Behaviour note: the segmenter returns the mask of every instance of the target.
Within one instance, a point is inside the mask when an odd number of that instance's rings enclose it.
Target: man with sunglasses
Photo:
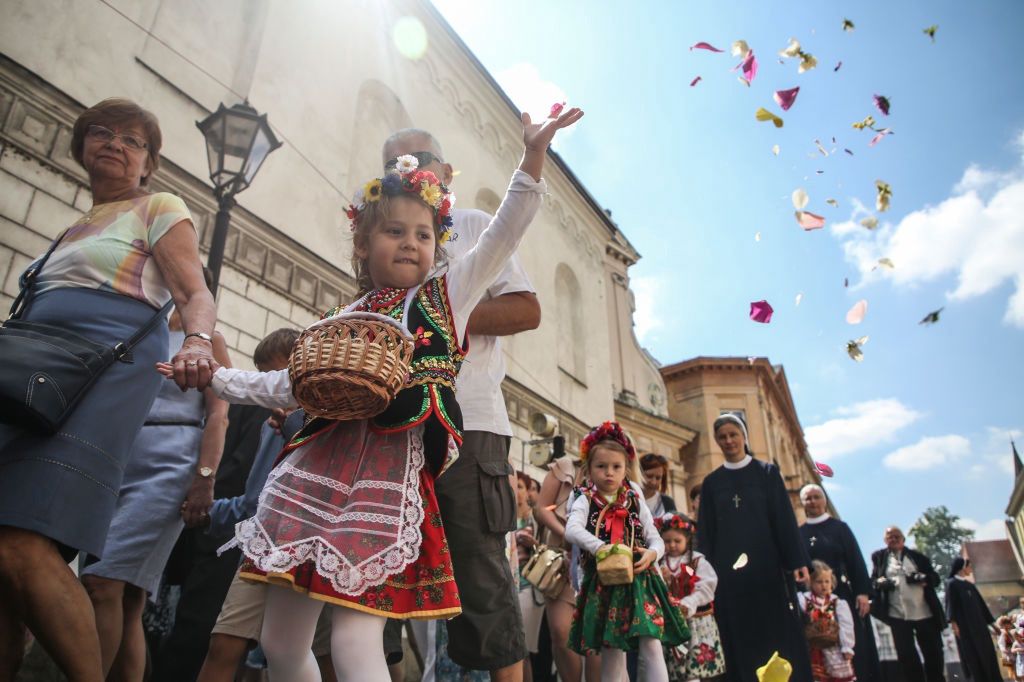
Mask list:
[[[521,680],[527,651],[516,586],[505,550],[505,535],[516,528],[516,501],[508,476],[514,472],[507,459],[512,432],[500,387],[506,371],[499,338],[539,327],[541,313],[538,299],[517,257],[513,256],[470,317],[467,330],[471,337],[469,352],[458,376],[457,393],[464,421],[464,439],[458,460],[437,480],[436,490],[464,612],[447,623],[449,637],[448,656],[464,668],[492,671],[492,680]],[[385,170],[393,169],[400,155],[415,155],[419,169],[432,172],[447,186],[453,181],[453,166],[446,161],[439,142],[427,130],[407,129],[394,133],[382,146]],[[450,259],[457,259],[472,248],[492,218],[486,212],[455,207],[452,212],[454,227],[445,248]]]

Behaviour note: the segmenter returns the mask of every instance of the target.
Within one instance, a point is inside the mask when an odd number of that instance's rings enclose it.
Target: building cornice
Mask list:
[[[615,403],[616,418],[620,420],[626,419],[644,428],[673,443],[678,442],[680,447],[687,445],[698,436],[699,432],[669,418],[652,413],[644,409],[620,400],[616,398]]]

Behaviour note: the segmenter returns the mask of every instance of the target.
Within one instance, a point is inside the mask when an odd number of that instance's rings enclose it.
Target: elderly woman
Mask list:
[[[0,678],[10,677],[19,664],[27,626],[71,681],[101,681],[105,675],[91,602],[67,563],[79,550],[101,558],[131,446],[144,422],[163,380],[153,366],[168,355],[168,325],[164,320],[134,348],[132,362],[117,362],[101,375],[56,435],[41,435],[16,424],[0,424],[0,604]],[[93,208],[69,227],[32,285],[23,319],[57,325],[95,342],[111,346],[133,335],[172,297],[186,332],[181,348],[173,357],[175,380],[179,387],[205,389],[218,366],[210,343],[216,316],[214,300],[203,279],[196,231],[185,203],[170,193],[150,193],[146,187],[158,165],[162,134],[155,116],[129,100],[108,99],[84,111],[73,127],[72,154],[88,173],[93,200]]]
[[[640,457],[640,465],[643,477],[642,486],[646,503],[654,518],[659,518],[668,513],[677,511],[677,507],[673,498],[665,494],[667,490],[669,474],[669,467],[668,460],[663,456],[652,453]]]
[[[832,569],[835,580],[835,594],[847,602],[854,617],[856,641],[854,664],[857,679],[862,682],[873,682],[882,680],[877,648],[869,615],[871,587],[869,576],[861,550],[849,526],[844,522],[832,517],[827,510],[827,497],[822,487],[816,484],[808,484],[801,489],[800,498],[807,520],[799,529],[810,559],[823,561]]]
[[[800,538],[793,510],[778,467],[774,464],[754,459],[748,445],[746,424],[738,414],[725,413],[713,423],[714,438],[724,455],[726,462],[703,479],[698,527],[698,546],[719,576],[715,609],[727,666],[727,679],[736,682],[755,682],[757,668],[764,665],[775,651],[792,664],[792,682],[812,682],[809,655],[796,605],[796,595],[792,580],[807,582],[809,561]]]

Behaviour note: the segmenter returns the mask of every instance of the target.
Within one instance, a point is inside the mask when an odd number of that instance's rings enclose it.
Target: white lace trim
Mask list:
[[[419,558],[422,539],[421,525],[425,515],[419,490],[419,474],[425,462],[422,440],[418,435],[409,434],[409,463],[404,484],[376,481],[361,481],[352,488],[367,487],[397,489],[403,492],[402,509],[399,517],[404,523],[394,544],[354,566],[322,537],[310,537],[276,546],[259,519],[262,512],[291,516],[266,506],[265,499],[272,493],[330,522],[346,520],[374,521],[381,515],[353,512],[331,515],[273,491],[275,480],[285,473],[296,474],[296,468],[283,462],[272,472],[261,494],[257,515],[236,525],[235,539],[220,548],[219,553],[233,546],[240,546],[245,555],[262,571],[283,573],[308,561],[313,561],[317,573],[329,582],[336,592],[357,597],[369,589],[381,585],[391,576],[400,572]],[[300,477],[320,483],[311,473],[301,472]],[[386,517],[386,523],[393,523],[396,517]],[[361,532],[354,529],[345,532]]]

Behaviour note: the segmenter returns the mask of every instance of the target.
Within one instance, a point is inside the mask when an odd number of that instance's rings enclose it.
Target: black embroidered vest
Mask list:
[[[443,275],[429,280],[421,286],[411,302],[405,324],[416,340],[409,376],[405,385],[382,413],[372,419],[372,428],[379,432],[394,433],[423,424],[425,449],[431,468],[437,471],[444,460],[449,435],[461,446],[463,424],[461,411],[455,397],[455,383],[459,369],[467,351],[467,345],[460,345],[447,292],[447,276]],[[363,298],[353,310],[373,312],[401,321],[409,289],[376,289]],[[313,419],[289,445],[290,449],[332,423],[324,419]],[[346,310],[343,305],[326,312],[323,317],[336,315]]]

